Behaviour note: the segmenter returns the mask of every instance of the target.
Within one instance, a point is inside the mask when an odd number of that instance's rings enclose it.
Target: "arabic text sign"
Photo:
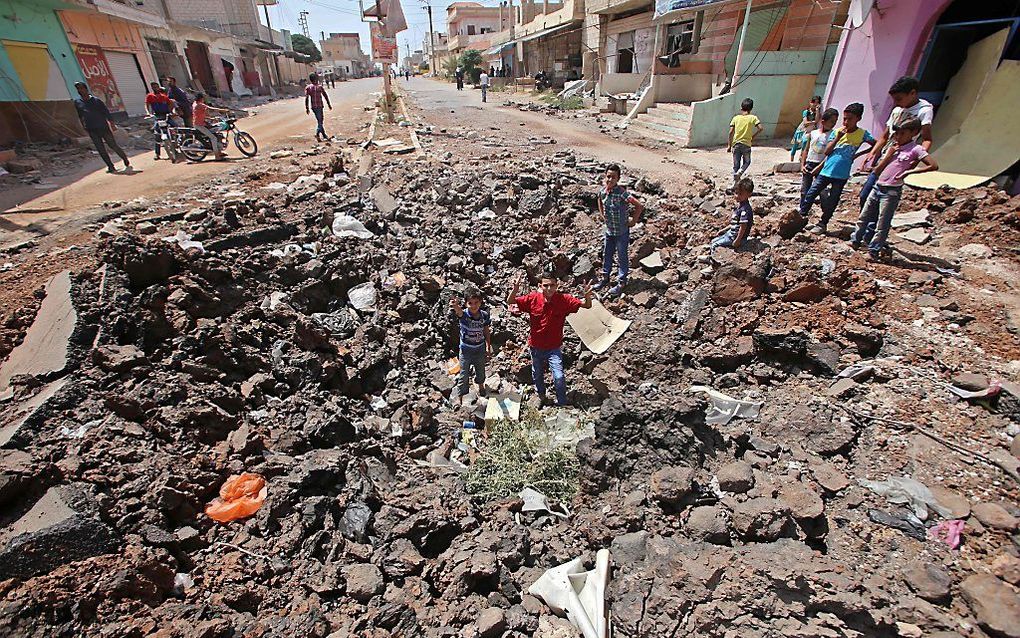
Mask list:
[[[667,13],[684,9],[691,9],[727,1],[725,0],[655,0],[655,10],[653,19],[657,19]]]
[[[396,64],[398,55],[398,48],[396,36],[387,36],[382,33],[378,22],[370,22],[372,58],[374,62]]]
[[[121,112],[126,110],[104,53],[100,48],[91,45],[77,44],[75,48],[75,52],[89,89],[92,94],[104,101],[110,112]]]

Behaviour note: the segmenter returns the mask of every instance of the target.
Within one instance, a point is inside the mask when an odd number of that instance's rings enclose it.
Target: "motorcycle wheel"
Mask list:
[[[188,134],[183,137],[180,144],[180,149],[183,155],[190,161],[199,162],[203,161],[210,152],[205,144],[205,140],[201,140],[195,134]]]
[[[237,132],[234,137],[234,141],[235,145],[242,155],[248,157],[252,157],[257,154],[258,148],[255,139],[249,134],[245,132]]]

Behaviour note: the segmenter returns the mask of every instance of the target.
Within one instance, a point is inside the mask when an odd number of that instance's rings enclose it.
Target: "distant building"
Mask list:
[[[445,61],[450,55],[448,47],[448,36],[442,33],[434,32],[432,35],[432,42],[429,41],[429,35],[427,32],[423,40],[423,51],[426,61],[430,66],[435,65],[436,69],[432,69],[432,73],[442,73]]]
[[[360,33],[330,33],[327,39],[320,41],[320,47],[322,55],[320,66],[330,66],[338,77],[356,78],[365,77],[370,73],[371,65],[368,57],[361,48]]]
[[[502,6],[488,7],[476,2],[469,2],[461,1],[450,4],[447,10],[447,23],[449,36],[447,44],[448,50],[451,55],[459,55],[465,51],[471,49],[483,51],[489,48],[493,36],[504,28],[508,23]]]

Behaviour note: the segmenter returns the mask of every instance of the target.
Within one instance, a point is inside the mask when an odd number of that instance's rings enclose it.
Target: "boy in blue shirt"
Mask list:
[[[643,203],[619,185],[621,170],[618,164],[612,164],[607,169],[605,175],[605,186],[599,190],[598,197],[599,212],[604,221],[603,278],[592,290],[600,290],[609,286],[614,257],[618,260],[618,284],[609,291],[610,296],[618,296],[626,286],[629,269],[629,230],[638,222],[644,209]]]
[[[735,250],[740,248],[744,243],[749,235],[753,222],[753,210],[749,202],[754,190],[754,185],[752,180],[748,178],[740,178],[734,188],[734,195],[737,205],[731,218],[730,226],[724,234],[713,239],[709,247],[713,250],[719,247],[729,247]]]
[[[477,288],[469,287],[464,293],[467,309],[463,308],[457,296],[451,299],[450,304],[454,314],[459,319],[460,341],[459,363],[460,367],[458,390],[458,397],[462,398],[468,392],[470,372],[473,368],[475,382],[477,383],[479,396],[485,396],[485,375],[486,355],[492,351],[490,326],[491,320],[489,313],[481,308],[482,300],[481,292]]]
[[[827,227],[849,178],[854,160],[868,151],[857,151],[865,143],[872,147],[877,140],[866,130],[857,126],[864,113],[864,105],[860,103],[852,103],[846,107],[843,113],[843,126],[831,132],[825,151],[826,159],[812,171],[816,177],[801,201],[800,215],[807,217],[814,202],[826,187],[830,188],[829,196],[821,199],[822,217],[819,223],[810,230],[817,234],[826,234]]]

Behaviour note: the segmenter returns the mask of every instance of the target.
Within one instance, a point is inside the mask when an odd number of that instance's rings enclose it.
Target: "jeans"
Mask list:
[[[481,88],[481,92],[482,102],[486,102],[487,93],[488,87],[487,85],[482,85]]]
[[[156,159],[160,157],[161,149],[163,145],[163,142],[160,131],[157,125],[157,121],[167,121],[170,125],[174,124],[169,120],[169,114],[155,114],[155,118],[153,128],[153,132],[155,136],[154,150]]]
[[[312,107],[311,110],[315,117],[317,124],[316,135],[318,136],[320,134],[326,137],[326,133],[324,130],[323,118],[324,118],[324,107]]]
[[[464,82],[464,81],[463,77],[459,76],[456,79],[457,89],[459,90],[463,90]]]
[[[196,125],[194,128],[200,133],[204,135],[210,142],[214,153],[217,157],[222,154],[222,147],[218,135],[206,127]]]
[[[710,248],[713,249],[721,247],[731,247],[738,235],[731,230],[727,230],[724,234],[712,240],[710,244]]]
[[[805,173],[802,173],[801,194],[801,201],[802,201],[813,182],[815,178],[811,171],[818,166],[819,162],[806,161],[805,164],[805,169],[809,172]]]
[[[109,127],[104,129],[92,130],[87,131],[94,144],[99,155],[110,169],[114,169],[114,165],[110,157],[106,148],[107,144],[128,166],[129,162],[125,152],[119,145]]]
[[[742,143],[737,143],[732,146],[733,164],[733,175],[735,179],[741,177],[748,169],[751,163],[751,147]]]
[[[459,383],[458,389],[461,396],[467,394],[470,380],[470,374],[473,367],[474,379],[478,385],[484,383],[485,377],[486,355],[485,345],[476,348],[461,348],[459,357],[460,371],[458,379]]]
[[[852,241],[856,243],[870,242],[868,247],[870,252],[878,252],[885,248],[893,217],[901,197],[903,186],[890,186],[876,185],[867,200],[859,218],[857,228],[852,237]]]
[[[833,215],[848,179],[835,178],[822,175],[815,177],[811,185],[801,201],[800,212],[802,216],[807,216],[813,203],[825,189],[829,187],[829,196],[821,198],[820,202],[822,213],[821,224],[826,225]]]
[[[872,172],[868,176],[862,187],[859,196],[860,207],[863,211],[869,196],[874,188],[879,176]]]
[[[552,374],[558,405],[566,405],[566,382],[563,370],[562,353],[560,348],[547,350],[531,348],[532,370],[534,384],[539,397],[545,398],[546,390],[544,379],[545,368],[548,366]]]
[[[629,233],[625,233],[617,236],[606,234],[604,236],[603,265],[603,279],[607,282],[609,281],[612,269],[614,257],[618,260],[618,282],[622,285],[626,283],[629,270],[629,258],[628,254],[629,244]]]

